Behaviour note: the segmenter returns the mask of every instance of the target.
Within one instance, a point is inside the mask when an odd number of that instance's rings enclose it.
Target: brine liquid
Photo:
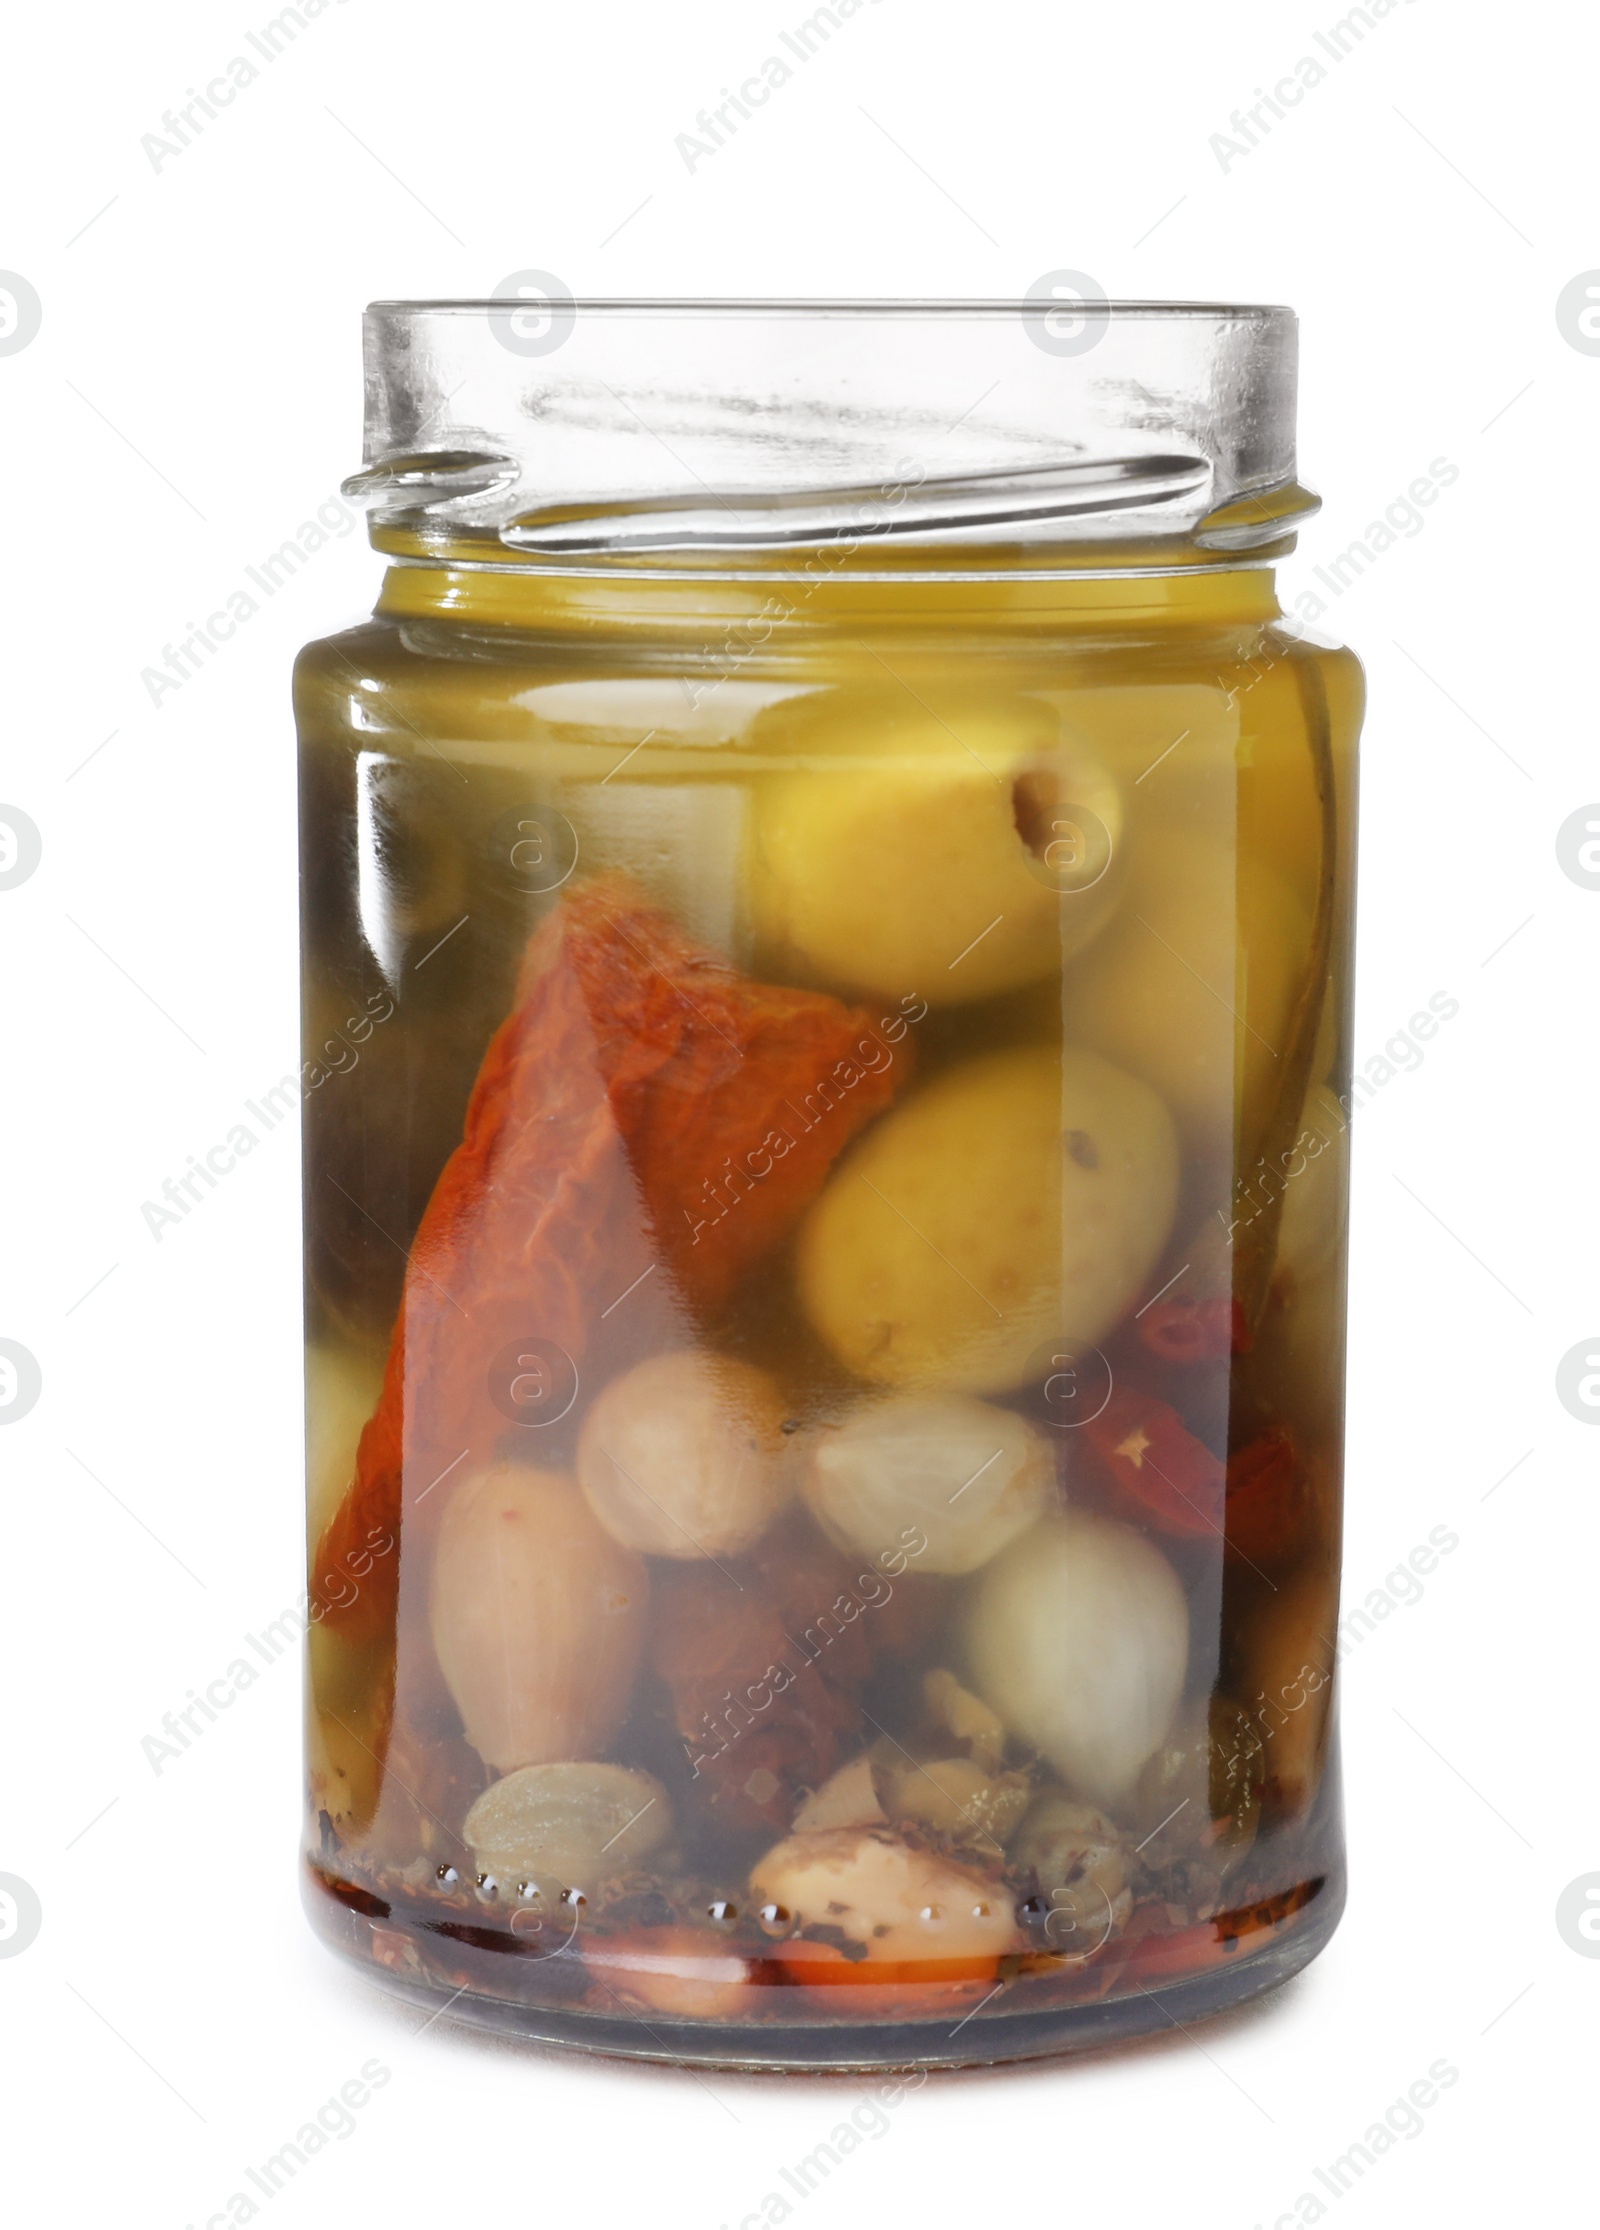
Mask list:
[[[1151,2023],[1150,1998],[1217,2004],[1296,1966],[1331,1928],[1343,1889],[1331,1717],[1341,1455],[1354,662],[1242,622],[1061,635],[982,628],[847,632],[726,654],[385,621],[311,649],[301,661],[309,1512],[312,1553],[307,1866],[319,1922],[342,1947],[515,2027],[614,2049],[771,2064],[1000,2058]],[[469,1117],[505,1130],[452,1164]]]

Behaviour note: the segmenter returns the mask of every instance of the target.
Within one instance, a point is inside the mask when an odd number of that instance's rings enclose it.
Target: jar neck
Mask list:
[[[410,559],[390,564],[376,608],[378,618],[441,621],[527,633],[703,638],[725,627],[757,629],[764,640],[821,631],[937,631],[965,623],[1017,633],[1226,628],[1268,624],[1282,616],[1271,566],[1216,563],[1122,568],[1031,576],[927,576],[893,579],[812,574],[803,562],[757,575],[676,577],[661,573],[571,572]]]

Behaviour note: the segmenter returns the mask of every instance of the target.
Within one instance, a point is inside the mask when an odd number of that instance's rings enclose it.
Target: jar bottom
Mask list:
[[[874,1991],[928,2002],[876,2016],[863,2009],[840,2018],[839,1989],[754,1985],[739,1994],[753,2009],[723,2020],[698,2019],[618,2000],[615,2014],[594,2009],[595,1976],[568,1947],[543,1956],[499,1930],[410,1921],[392,1906],[308,1861],[302,1891],[312,1926],[329,1947],[388,1992],[412,2004],[486,2032],[585,2054],[743,2072],[873,2073],[923,2068],[957,2070],[1052,2058],[1187,2027],[1273,1989],[1307,1966],[1330,1939],[1344,1910],[1343,1870],[1300,1883],[1264,1906],[1228,1916],[1242,1931],[1230,1938],[1213,1922],[1208,1943],[1169,1938],[1140,1970],[1131,1965],[1098,1996],[1092,1966],[1018,1974],[1000,1982]],[[1196,1955],[1193,1971],[1180,1971],[1187,1949]]]

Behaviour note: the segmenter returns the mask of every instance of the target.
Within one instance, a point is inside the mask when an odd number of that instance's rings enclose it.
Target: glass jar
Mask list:
[[[373,619],[301,655],[310,1580],[308,1904],[324,1939],[410,1996],[478,2023],[598,2051],[755,2067],[950,2065],[1042,2055],[1211,2013],[1298,1970],[1331,1934],[1344,1893],[1331,1705],[1339,1546],[1356,661],[1285,626],[1271,572],[1314,500],[1295,482],[1293,315],[1201,304],[385,303],[368,312],[366,467],[350,484],[390,565]]]

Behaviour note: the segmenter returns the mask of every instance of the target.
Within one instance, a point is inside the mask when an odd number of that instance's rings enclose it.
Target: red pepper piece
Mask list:
[[[1281,1561],[1299,1545],[1309,1516],[1309,1491],[1291,1433],[1275,1426],[1229,1457],[1227,1468],[1226,1529],[1228,1551],[1258,1565]]]
[[[491,1366],[509,1342],[560,1349],[588,1383],[638,1355],[681,1344],[699,1313],[720,1303],[744,1272],[786,1236],[855,1132],[888,1103],[909,1062],[873,1031],[871,1014],[821,994],[755,982],[688,938],[625,879],[612,876],[568,892],[529,942],[513,1010],[489,1044],[468,1106],[462,1141],[441,1173],[413,1243],[380,1401],[359,1442],[355,1480],[318,1546],[312,1577],[313,1614],[355,1638],[391,1628],[398,1596],[402,1509],[411,1530],[433,1524],[449,1495],[423,1501],[446,1472],[490,1459],[508,1424],[490,1389]]]
[[[843,2017],[957,2011],[970,2001],[981,2000],[984,1985],[992,1985],[1001,1963],[1000,1955],[971,1955],[964,1958],[887,1961],[866,1956],[854,1958],[835,1944],[798,1937],[787,1940],[773,1956],[787,1983],[809,1989],[846,1990],[851,1993],[848,2004],[839,2006]]]
[[[1180,1536],[1222,1535],[1227,1471],[1220,1459],[1188,1430],[1175,1410],[1150,1395],[1116,1386],[1100,1415],[1082,1428],[1120,1492],[1165,1533]]]
[[[1227,1296],[1201,1300],[1176,1297],[1157,1301],[1139,1318],[1139,1335],[1147,1350],[1163,1361],[1175,1363],[1218,1361],[1249,1351],[1253,1341],[1245,1314],[1238,1300]]]

